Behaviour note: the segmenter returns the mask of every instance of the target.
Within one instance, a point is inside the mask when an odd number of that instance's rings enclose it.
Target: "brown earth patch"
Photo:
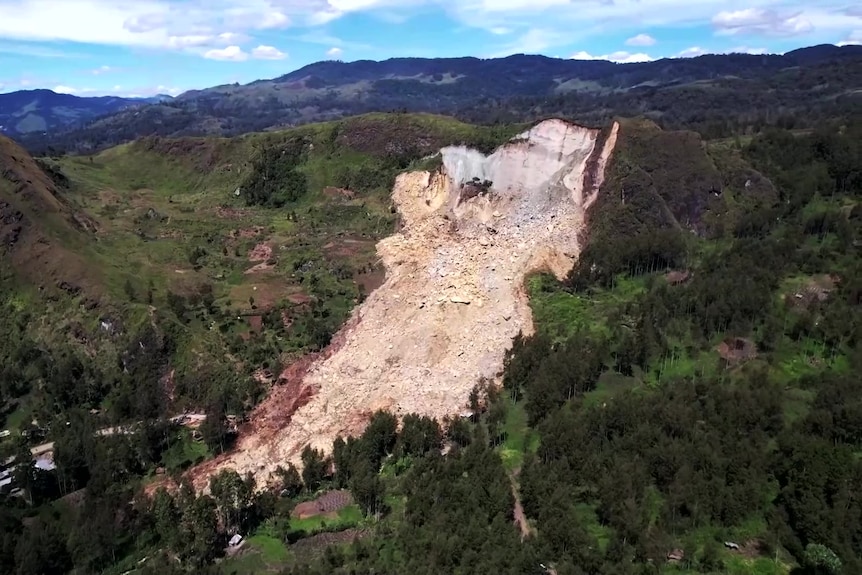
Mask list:
[[[357,194],[353,191],[348,189],[329,186],[324,188],[323,192],[326,197],[330,199],[345,200],[351,200],[355,198]]]
[[[248,260],[251,262],[260,262],[269,260],[272,256],[273,251],[272,246],[266,243],[259,243],[248,253]]]
[[[263,329],[262,316],[260,315],[248,316],[247,320],[251,329],[255,332],[259,333]]]
[[[238,285],[233,287],[230,293],[230,299],[233,305],[246,310],[250,305],[249,299],[253,298],[255,307],[261,312],[271,309],[276,303],[286,296],[286,292],[290,290],[290,286],[285,285],[266,277],[266,281],[257,282]]]
[[[751,340],[744,338],[737,337],[726,339],[716,348],[726,367],[732,367],[753,359],[757,356],[757,351],[756,344]]]
[[[328,515],[337,514],[338,511],[354,503],[352,495],[349,491],[341,490],[326,492],[315,500],[301,503],[297,505],[291,513],[291,516],[298,519],[305,519],[321,515]]]
[[[302,539],[290,546],[291,551],[295,553],[299,557],[307,559],[312,558],[323,552],[324,549],[333,545],[341,545],[350,543],[357,539],[362,539],[370,535],[371,531],[364,529],[352,529],[354,528],[336,532],[326,532]]]
[[[265,230],[265,228],[261,226],[255,226],[248,228],[231,230],[230,237],[234,239],[247,239],[256,237],[262,234]]]
[[[220,206],[215,209],[215,212],[218,217],[225,219],[240,219],[245,217],[252,212],[251,210],[239,208],[228,207],[224,207]]]
[[[329,257],[347,258],[352,258],[361,253],[366,252],[372,252],[375,244],[373,240],[363,238],[349,237],[339,238],[328,243],[322,247]]]
[[[297,292],[291,294],[287,296],[287,300],[294,304],[303,305],[311,303],[315,299],[304,292]]]
[[[785,301],[794,307],[807,308],[816,303],[826,301],[834,290],[840,281],[840,277],[832,274],[825,274],[812,277],[806,281],[804,285],[795,292],[785,295]]]
[[[99,202],[104,206],[110,206],[119,204],[122,200],[122,199],[119,193],[112,189],[102,189],[98,193]]]
[[[674,270],[669,272],[664,275],[665,280],[671,285],[680,285],[685,283],[691,278],[691,273],[687,270],[682,271],[680,270]]]
[[[369,272],[361,272],[354,275],[353,280],[360,288],[362,293],[367,295],[385,283],[386,275],[385,269],[381,267],[378,267]]]

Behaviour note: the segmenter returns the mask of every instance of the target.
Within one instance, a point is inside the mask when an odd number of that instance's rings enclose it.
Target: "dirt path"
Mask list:
[[[510,480],[512,492],[514,499],[514,521],[518,526],[521,533],[521,537],[522,541],[527,538],[536,535],[532,527],[531,527],[525,514],[523,508],[520,498],[519,489],[519,485],[517,479],[521,470],[519,468],[514,470],[510,476]]]

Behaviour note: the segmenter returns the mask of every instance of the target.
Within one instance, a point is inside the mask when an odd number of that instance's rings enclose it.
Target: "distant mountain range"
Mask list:
[[[53,133],[81,125],[98,117],[117,112],[129,108],[172,100],[171,96],[162,95],[146,98],[125,98],[113,96],[91,97],[80,97],[68,94],[64,94],[45,89],[39,89],[0,93],[0,133],[13,137],[35,133]]]
[[[473,122],[526,121],[557,114],[585,122],[602,122],[615,115],[645,115],[667,127],[730,130],[728,123],[771,123],[782,118],[791,123],[797,111],[804,110],[809,121],[815,121],[819,111],[831,116],[862,107],[862,46],[819,45],[779,55],[728,54],[627,64],[518,55],[496,59],[459,58],[447,59],[397,58],[384,61],[318,62],[277,78],[190,91],[177,97],[153,102],[115,98],[77,98],[44,91],[0,95],[0,124],[31,149],[43,151],[49,146],[57,150],[86,152],[145,136],[230,135],[278,128],[373,111],[403,111],[449,114]],[[43,94],[43,98],[22,94]]]

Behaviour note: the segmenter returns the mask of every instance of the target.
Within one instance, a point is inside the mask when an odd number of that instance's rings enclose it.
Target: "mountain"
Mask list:
[[[862,81],[862,47],[821,45],[778,55],[727,54],[629,64],[551,58],[521,54],[499,59],[456,58],[450,59],[397,58],[384,61],[318,62],[282,76],[245,85],[233,84],[188,92],[170,101],[116,112],[69,131],[52,135],[32,134],[22,139],[29,148],[40,151],[48,148],[83,152],[99,149],[143,136],[235,135],[377,111],[429,112],[453,115],[462,120],[481,123],[533,121],[551,116],[570,117],[586,124],[603,125],[616,115],[646,115],[667,129],[691,128],[721,136],[780,120],[791,125],[817,122],[821,117],[841,115],[860,105]]]
[[[158,96],[151,98],[124,98],[112,96],[94,97],[80,97],[68,94],[62,94],[43,89],[11,92],[0,94],[0,133],[13,137],[35,133],[52,133],[78,125],[104,115],[114,113],[127,108],[164,101],[171,96]]]
[[[85,264],[78,250],[84,249],[92,239],[98,227],[95,220],[78,209],[68,196],[68,179],[60,172],[33,158],[23,149],[10,139],[0,135],[0,252],[7,272],[15,270],[24,278],[44,289],[80,292],[85,286],[94,288],[89,293],[98,292],[97,281],[98,271]]]
[[[1,573],[117,573],[136,566],[141,573],[533,573],[862,573],[862,458],[862,390],[856,375],[862,367],[862,206],[862,123],[842,117],[823,122],[817,131],[771,129],[736,139],[709,140],[692,131],[663,130],[652,120],[620,118],[599,129],[557,119],[532,125],[473,126],[438,115],[374,114],[233,138],[149,137],[91,154],[35,159],[8,139],[0,139],[0,303],[0,421],[2,460],[14,456],[16,468],[0,469]],[[39,445],[54,445],[54,470],[22,465]],[[207,415],[195,434],[168,418],[181,412]],[[221,553],[237,533],[246,538],[241,553]],[[191,479],[201,495],[177,486],[179,479]]]

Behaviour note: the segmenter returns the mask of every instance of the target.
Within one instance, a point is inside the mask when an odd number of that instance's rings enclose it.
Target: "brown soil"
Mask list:
[[[669,272],[665,274],[665,280],[671,285],[678,285],[682,284],[686,282],[690,279],[691,275],[689,271],[683,271],[675,270]]]
[[[792,307],[807,308],[816,303],[827,301],[841,279],[835,275],[824,274],[810,278],[803,287],[795,292],[785,295],[785,299]]]
[[[324,194],[327,198],[339,200],[353,200],[356,196],[355,192],[348,189],[343,188],[331,187],[325,187],[323,191]]]
[[[258,334],[261,331],[263,326],[262,321],[262,316],[258,315],[248,316],[247,320],[251,329]]]
[[[719,355],[726,364],[726,367],[732,367],[740,364],[746,361],[753,359],[757,356],[757,351],[756,344],[749,339],[736,337],[738,338],[729,338],[723,341],[717,348]]]
[[[217,207],[216,210],[216,215],[221,218],[228,219],[241,219],[247,216],[251,213],[251,210],[239,208],[223,207]]]
[[[347,544],[357,539],[365,538],[371,534],[370,530],[360,529],[348,529],[343,531],[333,532],[327,532],[302,539],[290,546],[290,550],[299,557],[307,560],[316,556],[323,552],[326,547],[333,545]]]
[[[346,258],[352,258],[359,254],[371,251],[374,245],[374,241],[365,238],[346,237],[333,240],[322,247],[330,257]]]
[[[242,284],[233,287],[230,293],[230,298],[233,304],[241,309],[245,309],[249,308],[249,297],[253,298],[257,309],[252,312],[249,310],[253,315],[270,309],[283,298],[286,297],[286,292],[292,288],[285,284],[284,281],[268,276],[264,276],[258,279],[264,280],[248,284]]]
[[[236,239],[247,239],[256,237],[262,234],[265,230],[265,228],[261,226],[253,226],[255,227],[248,228],[231,230],[230,237]]]
[[[360,273],[355,274],[353,278],[355,283],[359,286],[364,294],[368,294],[384,284],[386,277],[385,269],[381,268],[375,268],[372,272]]]
[[[298,519],[305,519],[321,515],[331,515],[348,506],[353,504],[353,497],[349,491],[339,490],[325,493],[313,501],[304,502],[297,505],[292,512],[291,516]]]
[[[299,305],[303,305],[311,303],[314,299],[306,293],[301,292],[297,292],[287,296],[287,300],[295,304]]]
[[[251,262],[264,262],[272,258],[273,250],[271,245],[264,243],[259,243],[248,253],[248,260]]]

